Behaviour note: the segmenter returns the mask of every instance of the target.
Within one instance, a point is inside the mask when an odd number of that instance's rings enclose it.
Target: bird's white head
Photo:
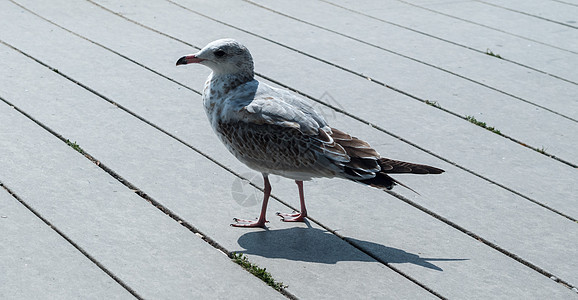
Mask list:
[[[206,66],[212,69],[213,73],[217,75],[232,75],[237,74],[245,76],[249,75],[252,79],[254,69],[252,56],[246,47],[234,39],[219,39],[208,44],[198,52],[194,54],[181,57],[177,62],[176,65],[181,65],[193,63],[198,63]]]

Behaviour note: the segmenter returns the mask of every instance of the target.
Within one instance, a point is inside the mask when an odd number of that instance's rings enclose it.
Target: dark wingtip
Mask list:
[[[418,164],[401,161],[394,160],[386,158],[380,158],[378,161],[384,173],[401,173],[424,174],[440,174],[446,171],[442,169],[438,168],[427,165]]]
[[[181,65],[187,64],[186,56],[184,56],[180,58],[179,59],[176,63],[176,66]]]
[[[429,167],[433,169],[428,170],[430,171],[430,174],[440,174],[445,172],[445,170],[439,168],[433,167]]]

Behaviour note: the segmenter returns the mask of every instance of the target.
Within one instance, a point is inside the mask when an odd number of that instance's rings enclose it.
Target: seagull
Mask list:
[[[202,98],[205,111],[214,132],[230,152],[240,161],[252,169],[262,174],[264,182],[264,195],[260,215],[257,220],[235,219],[231,226],[240,227],[265,227],[267,222],[266,217],[266,210],[271,191],[269,175],[273,174],[295,180],[298,188],[300,203],[300,211],[291,213],[276,213],[286,222],[303,222],[307,216],[304,195],[303,182],[320,177],[348,179],[366,185],[387,190],[398,184],[412,190],[387,174],[393,173],[440,174],[444,170],[430,166],[394,160],[382,157],[366,142],[345,132],[329,126],[326,120],[302,97],[289,91],[272,87],[255,79],[253,58],[245,46],[233,39],[220,39],[210,43],[196,53],[179,58],[175,65],[200,64],[213,70],[204,85]]]

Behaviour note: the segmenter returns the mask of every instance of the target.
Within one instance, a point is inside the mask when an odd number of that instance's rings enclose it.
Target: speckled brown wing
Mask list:
[[[345,149],[347,153],[350,157],[350,161],[344,165],[344,172],[349,175],[348,178],[374,187],[385,189],[391,189],[396,184],[401,185],[413,191],[414,190],[391,177],[386,174],[391,173],[433,174],[439,174],[445,171],[441,169],[421,164],[417,164],[389,159],[381,157],[368,143],[339,130],[332,128],[332,138]]]
[[[296,128],[267,124],[257,124],[245,122],[236,122],[234,123],[219,123],[217,131],[223,142],[232,154],[250,167],[261,172],[285,175],[292,172],[310,175],[307,177],[335,177],[340,172],[339,165],[349,161],[346,150],[331,139],[321,128],[318,135],[305,135]]]
[[[338,176],[379,188],[391,189],[396,183],[403,185],[386,174],[391,173],[438,174],[444,170],[428,166],[410,163],[383,158],[366,142],[334,128],[330,130],[320,128],[318,135],[308,135],[295,128],[268,124],[259,124],[244,122],[233,123],[219,123],[217,131],[222,141],[233,155],[253,169],[262,172],[282,175],[293,178],[290,174],[300,174],[306,178],[315,177],[331,177]]]
[[[343,164],[343,170],[347,178],[355,180],[367,179],[375,177],[375,172],[379,172],[381,168],[377,161],[380,157],[378,153],[366,142],[337,129],[331,127],[331,136],[335,142],[344,148],[350,160]]]

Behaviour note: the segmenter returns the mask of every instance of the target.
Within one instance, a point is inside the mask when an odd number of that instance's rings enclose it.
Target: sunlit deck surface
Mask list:
[[[578,299],[578,1],[424,1],[355,1],[351,0],[249,1],[125,0],[51,1],[13,0],[0,2],[0,223],[0,299],[211,299],[428,299]],[[175,66],[178,57],[195,52],[209,42],[224,37],[237,39],[249,48],[255,60],[257,79],[304,95],[332,126],[368,141],[385,157],[436,166],[447,171],[440,175],[399,175],[393,177],[416,190],[420,195],[398,186],[389,193],[340,179],[318,179],[304,184],[309,216],[307,223],[284,223],[274,214],[299,208],[297,187],[292,180],[271,176],[273,198],[269,204],[267,230],[229,227],[234,217],[256,218],[260,211],[262,177],[232,157],[211,130],[199,96],[210,70],[199,65]],[[275,289],[234,262],[232,252],[243,254],[252,264],[265,269],[282,288]]]

